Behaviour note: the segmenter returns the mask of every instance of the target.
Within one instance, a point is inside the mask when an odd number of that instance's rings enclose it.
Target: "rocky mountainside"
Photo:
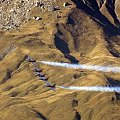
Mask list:
[[[26,61],[26,56],[29,55],[38,61],[46,60],[44,61],[65,62],[75,64],[101,65],[104,66],[120,66],[120,0],[37,0],[39,1],[31,0],[1,0],[0,3],[0,73],[0,120],[72,120],[120,120],[120,93],[116,92],[108,92],[80,91],[66,90],[59,88],[53,91],[46,87],[45,88],[44,82],[39,80],[39,77],[35,76],[32,64]],[[50,66],[37,62],[37,68],[43,68],[43,73],[46,73],[46,77],[49,77],[48,81],[56,85],[73,86],[120,86],[120,74],[117,72],[103,72],[90,70],[74,69],[68,69],[60,67]]]

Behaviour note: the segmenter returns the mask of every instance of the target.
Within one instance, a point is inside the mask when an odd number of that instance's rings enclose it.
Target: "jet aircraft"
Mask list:
[[[56,84],[50,85],[52,84],[48,83],[47,82],[46,87],[48,87],[52,90],[55,90],[56,86]]]
[[[34,69],[33,70],[33,71],[38,72],[39,72],[39,73],[43,71],[43,69],[40,69],[36,68]]]
[[[29,62],[35,63],[37,61],[34,59],[32,59],[29,55],[26,60]]]
[[[38,72],[37,71],[35,75],[39,77],[45,77],[46,72],[45,74],[43,74]]]
[[[49,76],[48,78],[42,77],[40,77],[40,80],[42,80],[46,82],[47,80],[48,82]]]

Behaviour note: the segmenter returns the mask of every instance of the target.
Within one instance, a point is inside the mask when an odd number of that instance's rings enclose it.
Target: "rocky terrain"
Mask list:
[[[120,93],[114,92],[108,92],[80,91],[66,90],[58,88],[54,91],[51,90],[45,87],[44,82],[39,80],[32,71],[33,65],[26,61],[26,55],[29,55],[38,61],[46,60],[44,61],[65,62],[79,64],[120,66],[120,0],[37,0],[39,1],[31,0],[1,0],[0,3],[0,71],[0,120],[72,120],[120,120]],[[60,67],[50,66],[37,62],[37,67],[43,68],[43,73],[45,73],[51,83],[59,85],[72,86],[120,86],[120,73],[111,72],[105,73],[105,72],[77,69],[68,69]]]

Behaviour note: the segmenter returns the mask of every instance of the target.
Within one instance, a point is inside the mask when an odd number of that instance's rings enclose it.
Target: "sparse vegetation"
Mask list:
[[[119,58],[120,50],[120,4],[120,0],[48,0],[2,0],[0,3],[0,120],[41,120],[39,119],[48,120],[104,120],[120,120],[120,93],[113,93],[77,91],[71,91],[58,88],[54,92],[45,87],[44,82],[39,80],[39,78],[35,76],[32,70],[34,66],[25,60],[27,55],[29,55],[39,61],[45,60],[50,61],[54,61],[64,63],[97,65],[120,66],[120,62]],[[56,85],[71,86],[95,86],[99,85],[106,86],[115,86],[120,84],[120,74],[111,72],[107,73],[95,71],[69,69],[44,65],[37,61],[38,68],[43,68],[43,73],[46,73],[51,83],[55,83]]]
[[[15,87],[11,85],[6,86],[3,90],[4,91],[8,91],[12,89],[13,88]]]

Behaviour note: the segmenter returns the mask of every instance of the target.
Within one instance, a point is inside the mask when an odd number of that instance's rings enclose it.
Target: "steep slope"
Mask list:
[[[104,65],[119,66],[120,62],[120,50],[119,29],[118,20],[116,24],[115,19],[119,20],[119,6],[120,2],[118,1],[111,0],[111,2],[104,0],[99,1],[95,0],[92,3],[91,0],[54,0],[53,6],[56,7],[57,5],[57,9],[53,10],[44,9],[39,6],[32,6],[30,13],[30,17],[33,18],[34,16],[42,19],[31,19],[24,23],[23,21],[21,25],[14,29],[5,30],[1,30],[0,35],[0,101],[0,120],[37,120],[41,119],[46,120],[48,119],[53,120],[101,120],[120,120],[120,94],[116,92],[111,93],[105,92],[98,92],[74,91],[57,88],[56,91],[49,90],[49,88],[46,88],[43,81],[40,81],[38,77],[36,77],[33,71],[33,64],[26,62],[27,55],[31,56],[39,61],[44,60],[61,62],[78,63],[76,64],[82,63],[92,65]],[[37,65],[38,67],[43,68],[43,73],[46,73],[46,76],[49,77],[49,81],[58,85],[72,86],[93,86],[97,85],[108,86],[120,86],[120,77],[119,73],[114,73],[110,72],[108,73],[86,70],[81,70],[69,69],[44,65],[38,62]],[[106,7],[107,6],[111,7],[115,15],[114,17]],[[51,1],[48,0],[49,4],[51,5]],[[68,1],[68,5],[64,6]]]

